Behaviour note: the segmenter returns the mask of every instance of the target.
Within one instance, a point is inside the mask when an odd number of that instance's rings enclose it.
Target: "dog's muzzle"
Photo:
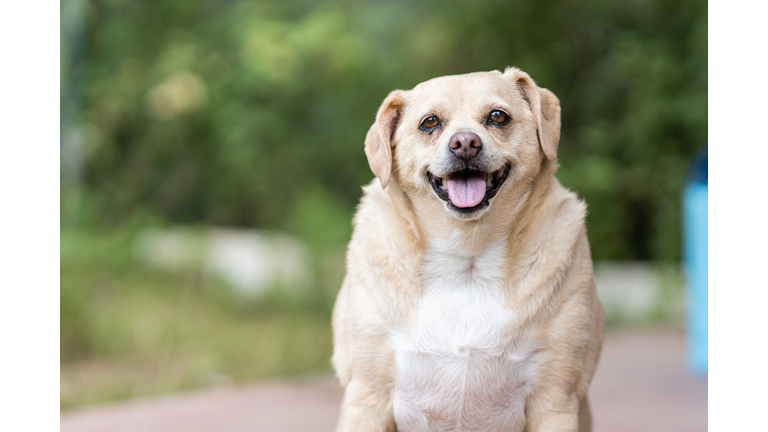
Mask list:
[[[451,208],[461,213],[470,213],[488,207],[490,199],[494,197],[507,178],[512,165],[507,162],[501,169],[493,172],[486,172],[467,168],[453,172],[443,177],[438,177],[427,171],[427,177],[434,191],[440,199],[446,201]]]

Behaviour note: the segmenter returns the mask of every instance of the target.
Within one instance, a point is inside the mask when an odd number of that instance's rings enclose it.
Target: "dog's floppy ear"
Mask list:
[[[504,71],[504,77],[511,80],[517,85],[530,108],[537,122],[537,132],[540,145],[545,157],[550,160],[555,161],[557,157],[557,147],[559,142],[561,121],[560,116],[561,111],[558,98],[550,91],[546,89],[538,87],[530,77],[529,75],[516,68],[510,67]]]
[[[372,125],[367,134],[365,142],[365,152],[371,169],[381,183],[382,188],[386,188],[392,172],[393,163],[392,158],[392,148],[394,144],[392,140],[403,109],[406,102],[406,91],[397,90],[390,93],[381,105],[376,117],[376,122]]]

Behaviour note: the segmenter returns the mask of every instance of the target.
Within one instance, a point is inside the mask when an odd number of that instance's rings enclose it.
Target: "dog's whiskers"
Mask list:
[[[523,174],[519,174],[523,177],[537,184],[542,187],[544,187],[544,185],[543,185],[534,179],[527,176]]]

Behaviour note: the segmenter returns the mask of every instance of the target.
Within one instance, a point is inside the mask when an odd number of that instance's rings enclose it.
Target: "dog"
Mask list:
[[[604,314],[595,289],[591,256],[584,222],[587,206],[555,179],[560,131],[560,102],[552,92],[536,85],[529,75],[514,67],[505,70],[438,77],[407,91],[395,90],[385,98],[365,139],[365,155],[376,178],[366,187],[353,222],[354,228],[347,255],[347,272],[333,310],[334,351],[332,361],[337,377],[345,390],[336,431],[590,431],[592,421],[586,393],[597,364],[604,334]]]

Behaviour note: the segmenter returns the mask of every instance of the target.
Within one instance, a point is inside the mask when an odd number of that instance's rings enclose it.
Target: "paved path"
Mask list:
[[[334,379],[327,377],[288,382],[257,383],[226,388],[210,389],[173,396],[146,399],[68,411],[61,414],[61,432],[315,432],[333,431],[342,392]],[[594,421],[594,432],[701,432],[707,430],[707,379],[692,377],[684,367],[684,336],[678,331],[613,333],[607,337],[597,372],[590,390]]]

